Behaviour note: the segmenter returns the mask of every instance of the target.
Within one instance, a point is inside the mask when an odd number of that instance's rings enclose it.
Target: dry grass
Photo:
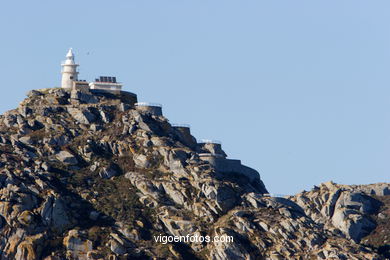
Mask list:
[[[374,217],[375,222],[376,220],[377,225],[376,229],[363,239],[362,242],[364,244],[376,248],[384,256],[390,258],[390,196],[388,195],[386,196],[375,196],[376,199],[383,203],[382,204],[378,212],[379,213]],[[379,218],[378,215],[380,212],[386,217],[382,218]]]

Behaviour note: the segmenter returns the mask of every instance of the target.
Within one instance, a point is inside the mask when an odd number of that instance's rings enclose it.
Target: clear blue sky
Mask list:
[[[362,1],[356,0],[308,1],[229,1],[225,0],[205,1],[128,1],[46,1],[1,1],[0,6],[1,52],[0,67],[1,83],[0,112],[15,108],[29,89],[60,86],[60,65],[69,47],[73,47],[80,67],[80,78],[91,80],[98,75],[115,75],[125,86],[125,90],[137,93],[140,101],[158,102],[163,104],[164,113],[172,123],[190,123],[195,137],[222,140],[224,148],[231,158],[241,159],[243,163],[258,170],[268,189],[274,193],[291,194],[328,180],[348,184],[359,184],[390,181],[390,1]]]

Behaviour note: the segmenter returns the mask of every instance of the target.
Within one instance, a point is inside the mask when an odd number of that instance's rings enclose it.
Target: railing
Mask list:
[[[200,139],[199,141],[198,139],[198,144],[220,144],[221,146],[222,142],[218,140],[204,139]]]
[[[188,124],[171,124],[172,127],[189,128],[190,128],[190,125]]]
[[[198,156],[201,157],[211,157],[220,158],[224,158],[224,156],[220,154],[210,153],[199,153]]]
[[[135,103],[135,106],[142,106],[157,107],[162,107],[162,105],[158,103],[154,103],[142,102],[138,102],[140,103]]]
[[[68,65],[73,66],[79,66],[79,64],[73,63],[68,64],[70,63],[66,63],[66,61],[62,62],[61,61],[61,66],[70,66]]]

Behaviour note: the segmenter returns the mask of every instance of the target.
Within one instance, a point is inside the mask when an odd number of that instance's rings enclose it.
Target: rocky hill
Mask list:
[[[198,144],[186,129],[172,126],[165,117],[136,107],[137,97],[133,94],[124,92],[113,94],[61,89],[32,90],[19,107],[0,116],[0,259],[228,259],[384,259],[389,256],[390,184],[359,186],[346,186],[328,183],[289,198],[270,197],[258,173],[235,160],[228,160],[220,146],[208,143]],[[211,241],[198,241],[163,243],[155,238],[169,236],[230,237],[231,242]]]

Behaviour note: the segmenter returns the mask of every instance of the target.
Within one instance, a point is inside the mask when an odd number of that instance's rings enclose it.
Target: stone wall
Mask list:
[[[143,103],[138,103],[140,104],[135,104],[136,109],[141,112],[148,113],[152,115],[158,116],[162,116],[163,115],[162,111],[162,107],[161,106],[153,105],[147,105]]]
[[[208,162],[215,167],[216,170],[222,173],[235,173],[243,175],[249,179],[250,181],[254,181],[258,179],[259,177],[259,173],[255,170],[251,168],[244,165],[242,165],[240,160],[228,159],[224,158],[222,155],[218,154],[199,154],[201,160],[207,161]]]
[[[198,149],[200,153],[206,153],[217,154],[221,155],[226,158],[227,156],[225,152],[222,149],[221,143],[213,142],[215,143],[209,142],[201,142],[199,143],[198,144]]]

